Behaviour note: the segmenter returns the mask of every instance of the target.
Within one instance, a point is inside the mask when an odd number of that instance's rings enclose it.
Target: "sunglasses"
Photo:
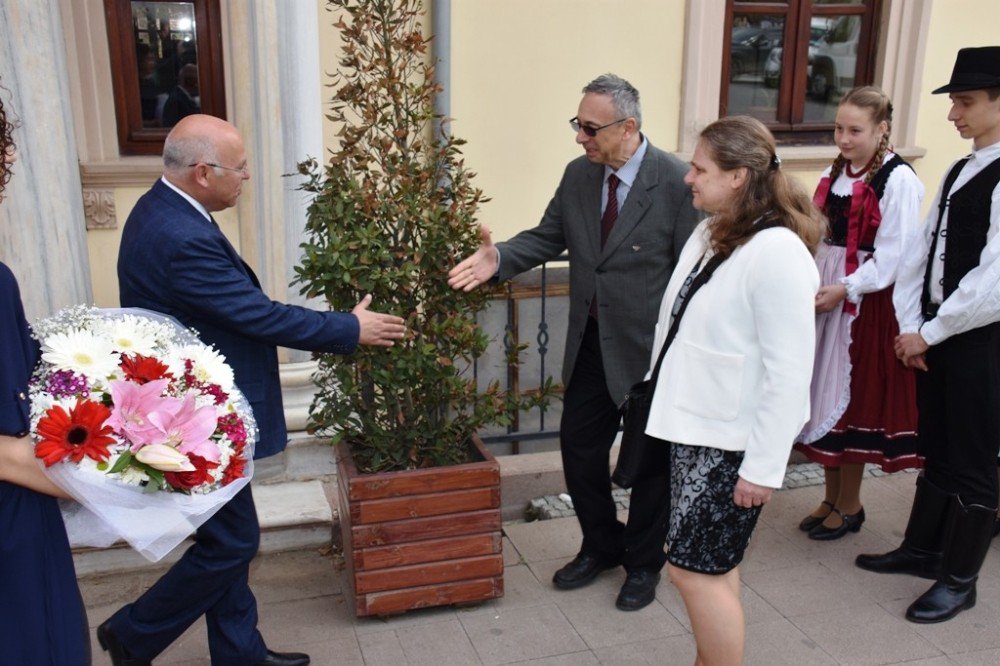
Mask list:
[[[629,118],[623,118],[599,127],[593,127],[581,124],[578,117],[575,117],[569,120],[569,123],[574,132],[578,132],[582,131],[589,137],[595,137],[598,131],[625,121]]]

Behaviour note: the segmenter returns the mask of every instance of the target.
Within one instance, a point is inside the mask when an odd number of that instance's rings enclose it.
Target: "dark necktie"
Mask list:
[[[612,174],[608,177],[608,195],[607,204],[601,219],[601,249],[603,250],[607,240],[616,221],[618,213],[617,188],[620,180],[616,175]]]
[[[620,181],[616,175],[612,174],[608,177],[608,198],[606,206],[601,219],[601,249],[603,250],[609,235],[616,221],[618,214],[617,187]],[[597,298],[596,292],[591,300],[589,311],[589,315],[596,320],[598,319]]]

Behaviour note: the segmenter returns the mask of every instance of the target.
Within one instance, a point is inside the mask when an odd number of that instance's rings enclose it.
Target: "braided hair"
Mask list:
[[[886,123],[887,128],[880,140],[873,158],[872,168],[866,174],[865,183],[869,184],[879,170],[886,154],[891,149],[889,138],[891,132],[893,107],[889,98],[883,90],[876,86],[864,86],[850,90],[841,100],[840,107],[848,104],[869,111],[875,124]],[[842,154],[838,154],[831,165],[830,183],[835,182],[845,168],[847,161]]]
[[[16,146],[13,140],[13,132],[15,125],[13,121],[9,119],[3,103],[3,95],[0,94],[0,201],[3,201],[3,193],[12,174],[11,166],[4,158],[8,155],[12,154],[16,150]],[[7,90],[0,84],[0,93],[5,92]]]

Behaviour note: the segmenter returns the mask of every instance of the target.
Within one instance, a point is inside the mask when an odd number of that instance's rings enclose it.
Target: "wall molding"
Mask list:
[[[98,230],[117,229],[117,220],[114,193],[113,189],[91,189],[84,186],[83,193],[83,201],[84,215],[87,230]]]

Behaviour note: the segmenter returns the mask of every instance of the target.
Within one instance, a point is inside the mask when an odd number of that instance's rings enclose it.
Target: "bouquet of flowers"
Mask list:
[[[234,384],[233,372],[220,354],[171,317],[140,309],[100,309],[77,305],[35,324],[34,333],[41,345],[41,359],[30,381],[31,421],[36,456],[44,462],[48,477],[81,503],[64,507],[67,529],[74,545],[107,546],[122,537],[149,560],[157,561],[190,534],[250,481],[257,430],[250,406]]]

